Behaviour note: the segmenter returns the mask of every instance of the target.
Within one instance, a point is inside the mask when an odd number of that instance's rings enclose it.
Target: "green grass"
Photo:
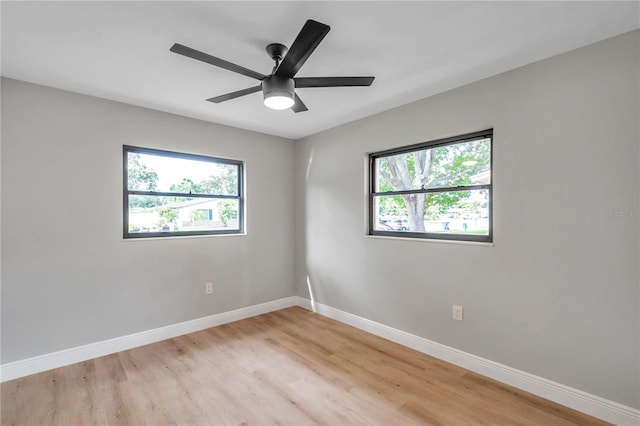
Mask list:
[[[488,230],[483,230],[479,229],[481,230],[466,230],[468,231],[455,230],[443,231],[445,230],[435,231],[427,231],[429,232],[447,234],[463,235],[467,234],[478,235],[488,235]]]

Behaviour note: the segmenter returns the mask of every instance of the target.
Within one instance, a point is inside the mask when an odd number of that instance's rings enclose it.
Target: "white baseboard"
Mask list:
[[[142,332],[9,363],[0,366],[0,382],[6,381],[114,353],[247,318],[297,305],[320,314],[467,369],[609,422],[620,425],[640,425],[640,410],[635,409],[483,358],[387,326],[298,296],[293,296],[269,302]]]
[[[184,322],[81,346],[67,349],[5,364],[0,366],[0,382],[7,381],[56,368],[141,346],[209,328],[262,314],[297,305],[297,296],[285,298]]]
[[[304,308],[360,329],[451,363],[477,373],[523,390],[533,394],[617,425],[640,425],[640,410],[605,399],[499,363],[431,341],[343,311],[297,296],[297,305]]]

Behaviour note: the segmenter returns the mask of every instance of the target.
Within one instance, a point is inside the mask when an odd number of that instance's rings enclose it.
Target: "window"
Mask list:
[[[124,238],[133,238],[220,234],[239,234],[243,232],[243,163],[239,161],[128,146],[123,146],[124,198]]]
[[[369,235],[488,242],[492,242],[492,129],[480,132],[369,154],[370,191],[369,196]]]

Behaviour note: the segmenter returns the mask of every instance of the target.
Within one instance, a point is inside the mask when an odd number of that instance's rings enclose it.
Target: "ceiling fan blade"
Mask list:
[[[289,78],[292,78],[299,70],[316,48],[330,30],[330,26],[311,20],[307,20],[303,27],[288,51],[275,73],[276,75]]]
[[[257,92],[262,90],[262,86],[258,85],[253,87],[233,92],[222,95],[208,99],[206,100],[215,103],[219,103],[240,97],[249,94]]]
[[[296,93],[295,98],[295,102],[293,106],[290,108],[296,113],[301,112],[308,111],[308,109],[304,103],[302,101]]]
[[[265,75],[219,58],[210,55],[188,47],[177,43],[175,43],[169,50],[173,52],[185,56],[237,73],[260,80],[265,79]]]
[[[359,86],[370,86],[376,77],[302,77],[300,78],[294,78],[296,88],[325,87],[336,87]]]

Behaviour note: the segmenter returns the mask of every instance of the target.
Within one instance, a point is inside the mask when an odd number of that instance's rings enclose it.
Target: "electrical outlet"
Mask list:
[[[463,321],[463,310],[462,306],[458,305],[453,305],[453,319],[459,321]]]
[[[205,284],[205,294],[212,294],[213,292],[213,283],[210,282]]]

